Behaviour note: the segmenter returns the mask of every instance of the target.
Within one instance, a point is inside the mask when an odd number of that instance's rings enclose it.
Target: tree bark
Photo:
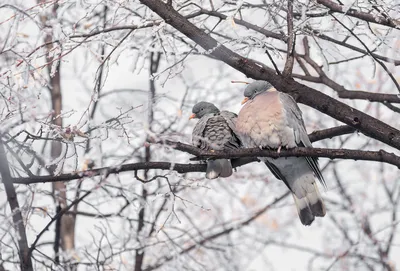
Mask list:
[[[65,251],[73,250],[75,246],[74,240],[75,234],[74,230],[75,226],[75,220],[73,215],[67,214],[61,216],[56,224],[55,243],[54,242],[55,261],[59,262],[59,245],[61,244],[62,249]],[[54,75],[52,75],[50,66],[47,67],[49,78],[49,89],[51,97],[53,114],[52,123],[57,126],[62,127],[62,116],[61,118],[62,106],[61,77],[60,75],[61,67],[60,61],[56,59],[57,65]],[[64,182],[55,182],[53,185],[53,192],[57,210],[61,210],[67,207],[67,203],[66,186]],[[46,58],[48,63],[53,63],[54,57],[50,56],[50,52],[54,49],[53,36],[50,31],[44,38],[45,39],[47,54]],[[51,143],[51,158],[54,159],[61,155],[62,147],[61,142],[53,140]],[[57,18],[58,3],[54,3],[52,10],[52,18]],[[46,16],[41,16],[42,23],[47,27],[52,28],[52,26],[47,24],[50,18]],[[52,165],[49,169],[53,175],[57,165]],[[40,0],[39,2],[44,3],[44,0]]]
[[[15,228],[18,235],[16,238],[18,243],[19,249],[20,267],[22,271],[33,271],[32,261],[29,252],[29,248],[24,223],[20,209],[15,189],[13,183],[5,150],[4,146],[2,141],[0,139],[0,172],[2,177],[2,181],[4,185],[7,198],[12,214],[13,223]]]

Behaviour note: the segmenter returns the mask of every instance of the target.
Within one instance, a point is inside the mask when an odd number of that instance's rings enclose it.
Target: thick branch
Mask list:
[[[353,133],[356,129],[352,127],[346,125],[342,125],[342,126],[335,127],[322,130],[315,131],[311,133],[308,135],[311,142],[314,142],[319,141],[325,139],[331,138],[342,135],[347,134]]]
[[[139,0],[144,4],[154,11],[160,16],[169,24],[201,46],[206,50],[210,51],[213,56],[239,71],[255,79],[266,80],[273,84],[279,90],[290,94],[299,102],[308,105],[322,112],[355,128],[367,135],[400,150],[400,131],[390,126],[385,123],[328,96],[307,86],[301,84],[289,78],[283,78],[271,71],[261,67],[252,61],[233,52],[202,31],[191,23],[171,7],[165,4],[161,1],[153,0]]]
[[[29,248],[24,223],[20,209],[16,193],[11,176],[7,158],[4,146],[2,141],[0,139],[0,170],[2,181],[4,185],[8,203],[9,203],[12,214],[13,223],[19,236],[16,238],[18,242],[19,249],[20,267],[22,271],[29,271],[33,270],[31,258],[29,254]]]
[[[363,91],[338,91],[338,95],[340,98],[353,99],[367,100],[373,102],[383,102],[396,103],[400,103],[400,96],[395,94],[375,93]]]
[[[202,159],[231,158],[254,157],[269,157],[273,158],[288,157],[323,157],[333,159],[341,159],[362,160],[382,162],[394,165],[400,168],[400,157],[392,153],[389,153],[383,150],[377,151],[365,151],[346,149],[336,149],[314,148],[307,148],[299,147],[287,150],[283,150],[279,153],[275,150],[261,150],[258,148],[243,149],[232,151],[223,151],[205,152],[201,151],[195,156]]]
[[[232,167],[238,167],[256,161],[258,157],[269,157],[273,158],[288,157],[323,157],[333,159],[342,159],[359,160],[383,162],[394,165],[400,169],[400,158],[393,153],[389,153],[383,150],[377,151],[365,151],[346,149],[305,148],[301,147],[287,150],[281,150],[280,154],[275,150],[261,150],[257,148],[245,149],[240,149],[233,151],[221,151],[207,152],[190,145],[179,142],[170,142],[165,142],[173,148],[196,156],[196,160],[200,159],[235,158],[232,163]],[[155,169],[174,171],[179,173],[198,172],[205,172],[206,168],[206,164],[185,164],[165,162],[142,162],[138,163],[127,164],[116,167],[107,167],[101,168],[69,174],[64,174],[57,176],[39,176],[16,178],[12,179],[14,183],[25,184],[66,181],[108,174],[114,174],[122,172],[131,171]]]
[[[13,182],[17,184],[23,184],[44,183],[62,181],[68,181],[80,179],[87,177],[91,177],[100,176],[106,174],[117,174],[122,172],[142,170],[157,169],[170,171],[174,171],[182,174],[192,172],[206,172],[206,164],[187,164],[164,162],[140,162],[138,163],[125,164],[121,166],[111,167],[98,168],[96,169],[67,174],[62,174],[58,176],[53,176],[49,175],[43,176],[25,177],[13,178]],[[249,163],[258,160],[254,158],[252,158],[242,160],[242,159],[233,162],[232,165],[235,168]]]
[[[293,0],[288,0],[287,21],[288,38],[287,47],[287,57],[283,72],[282,71],[283,76],[288,77],[286,76],[291,76],[293,68],[294,62],[295,39],[295,36],[293,22]]]

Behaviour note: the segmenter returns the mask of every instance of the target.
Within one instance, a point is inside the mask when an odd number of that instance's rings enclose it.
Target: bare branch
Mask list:
[[[32,244],[30,248],[28,253],[29,257],[32,255],[33,250],[35,250],[38,242],[43,234],[44,234],[55,221],[59,221],[64,214],[74,206],[84,199],[85,198],[90,194],[91,194],[93,190],[86,192],[83,196],[73,201],[67,206],[64,208],[60,209],[60,210],[48,223],[36,237],[35,241]]]
[[[311,142],[313,142],[321,140],[335,137],[341,135],[353,133],[356,129],[352,127],[345,125],[341,126],[326,129],[322,130],[315,131],[308,135]]]
[[[306,30],[308,28],[313,35],[318,38],[344,47],[349,49],[360,53],[364,55],[368,55],[368,51],[362,49],[356,46],[346,43],[347,42],[337,40],[324,34],[317,30],[312,29],[308,26],[306,26]],[[375,58],[389,63],[393,63],[396,67],[400,65],[400,60],[394,59],[389,58],[375,53],[371,53],[371,55]]]
[[[101,30],[97,30],[86,34],[76,34],[69,36],[70,39],[77,38],[86,38],[95,36],[104,33],[123,30],[131,30],[131,31],[139,29],[147,28],[160,25],[163,21],[152,21],[154,22],[150,22],[144,23],[140,25],[133,25],[119,26],[107,28]]]
[[[270,37],[279,40],[286,42],[288,38],[288,37],[265,29],[256,25],[250,23],[240,19],[233,18],[234,22],[239,25],[241,25],[249,29],[253,30],[266,36],[266,37]],[[228,16],[223,14],[216,11],[210,11],[205,9],[201,9],[201,10],[186,16],[187,19],[195,17],[202,14],[207,15],[214,17],[220,18],[222,20],[226,20]]]
[[[340,4],[337,4],[329,0],[317,0],[317,3],[321,4],[326,7],[330,9],[330,11],[335,12],[341,13],[351,17],[357,18],[364,21],[383,25],[394,28],[398,28],[400,27],[400,23],[398,20],[390,19],[392,18],[372,14],[359,11],[353,8],[348,9],[344,6]]]
[[[235,158],[246,158],[246,160],[238,159],[233,161],[232,166],[237,167],[257,160],[256,157],[268,157],[275,158],[296,156],[297,157],[323,157],[333,159],[339,159],[362,160],[388,163],[400,168],[400,158],[393,153],[389,153],[383,150],[377,151],[365,151],[345,149],[306,148],[300,147],[287,150],[283,150],[279,153],[275,150],[261,150],[257,148],[243,149],[232,151],[221,151],[207,152],[190,145],[179,142],[170,142],[165,142],[175,149],[189,153],[196,156],[195,160],[226,158],[232,159]],[[100,176],[106,174],[112,174],[129,171],[156,169],[175,171],[179,173],[198,172],[205,172],[206,168],[206,164],[184,164],[165,162],[142,162],[140,163],[125,164],[118,167],[107,167],[84,171],[78,173],[62,174],[58,176],[40,176],[13,178],[13,183],[27,184],[53,182],[62,181],[67,181],[89,177]]]
[[[373,57],[376,62],[382,67],[389,76],[395,85],[398,91],[400,92],[400,85],[386,66],[385,64],[375,57],[374,57],[372,53],[369,49],[368,47],[354,32],[343,23],[339,20],[333,15],[331,14],[332,17],[341,25],[353,35],[363,46],[371,57]]]
[[[287,45],[287,57],[284,69],[282,74],[284,77],[291,76],[293,68],[294,63],[295,45],[295,34],[293,26],[293,0],[288,0],[287,21],[288,40]]]
[[[369,92],[363,91],[357,91],[353,90],[351,91],[338,91],[338,96],[341,98],[352,99],[367,100],[373,102],[377,102],[386,103],[384,102],[393,103],[400,103],[400,99],[399,95],[394,94],[378,93]]]
[[[272,202],[268,204],[264,207],[255,212],[252,216],[240,222],[235,224],[228,227],[224,226],[222,230],[216,233],[203,237],[200,241],[193,245],[187,247],[183,249],[179,254],[185,254],[191,251],[197,247],[211,241],[224,235],[228,234],[233,231],[241,228],[249,224],[256,219],[261,215],[270,209],[270,208],[284,199],[291,193],[288,192],[277,198]],[[156,265],[147,267],[144,271],[149,271],[154,270],[158,268],[175,257],[170,257],[170,256],[165,258],[162,262],[157,263]]]
[[[29,248],[26,234],[25,229],[24,221],[22,217],[16,193],[11,176],[7,158],[4,146],[2,141],[0,139],[0,171],[5,190],[7,196],[7,200],[11,210],[12,214],[13,223],[19,237],[17,238],[19,247],[19,251],[20,267],[22,271],[33,271],[33,268],[31,258],[28,252]]]

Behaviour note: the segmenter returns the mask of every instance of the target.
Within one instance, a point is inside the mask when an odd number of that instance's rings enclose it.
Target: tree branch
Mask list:
[[[283,150],[279,153],[275,150],[261,150],[257,148],[241,149],[229,151],[204,151],[193,146],[179,142],[166,141],[165,143],[173,148],[196,156],[193,160],[198,160],[226,158],[233,159],[232,165],[234,168],[256,161],[258,157],[269,157],[273,158],[288,157],[323,157],[333,159],[341,159],[360,160],[382,162],[394,165],[400,169],[400,157],[382,150],[378,151],[365,151],[346,149],[305,148],[300,147],[287,150]],[[198,172],[206,172],[206,164],[185,164],[165,162],[138,162],[115,167],[107,167],[84,171],[78,173],[62,174],[58,176],[40,176],[13,178],[13,183],[26,184],[41,183],[63,181],[67,181],[89,177],[112,174],[129,171],[156,169],[174,171],[179,173]]]
[[[315,131],[313,132],[308,135],[311,142],[314,142],[319,141],[325,139],[331,138],[342,135],[352,133],[356,131],[356,129],[347,125],[344,125],[336,127]]]
[[[400,131],[358,110],[351,107],[307,86],[301,84],[289,78],[283,78],[274,72],[261,67],[252,61],[237,54],[220,44],[214,39],[202,31],[191,23],[179,13],[161,1],[151,0],[140,0],[140,2],[147,6],[164,19],[169,24],[174,27],[189,38],[210,52],[213,56],[246,75],[255,79],[266,80],[273,84],[280,91],[291,94],[298,102],[308,105],[320,111],[357,129],[368,136],[378,140],[398,149],[400,149]]]
[[[383,150],[375,151],[364,151],[348,149],[337,149],[315,148],[310,148],[298,147],[293,149],[283,150],[279,153],[275,150],[263,150],[256,148],[243,149],[232,151],[221,151],[207,152],[199,151],[197,155],[196,159],[208,159],[231,158],[256,157],[269,157],[273,158],[288,157],[323,157],[333,159],[339,159],[362,160],[382,162],[394,165],[400,168],[400,157],[395,155],[394,153],[389,153]]]
[[[350,32],[352,36],[358,40],[367,51],[370,56],[374,58],[374,59],[385,71],[391,79],[395,85],[399,92],[400,92],[400,86],[396,79],[391,72],[386,66],[385,64],[375,57],[373,55],[366,44],[349,28],[332,14],[330,15],[341,25],[348,31]]]
[[[32,263],[31,258],[29,254],[29,248],[24,223],[20,209],[15,189],[13,184],[13,180],[11,176],[8,162],[7,157],[4,146],[2,141],[0,139],[0,171],[5,190],[7,196],[7,200],[11,210],[13,222],[16,229],[18,235],[17,239],[19,248],[19,253],[20,265],[21,271],[33,271]]]
[[[398,95],[392,94],[372,93],[374,92],[358,91],[348,90],[348,89],[329,78],[320,66],[310,57],[308,40],[307,37],[303,37],[303,44],[305,52],[305,55],[296,54],[296,57],[301,67],[302,66],[300,58],[304,59],[317,73],[320,77],[311,76],[307,69],[303,63],[303,70],[306,75],[293,74],[293,77],[303,80],[316,83],[321,83],[329,87],[337,92],[340,98],[357,99],[368,100],[372,102],[380,102],[384,103],[389,102],[396,103],[400,103],[400,99]]]
[[[282,34],[269,31],[263,28],[243,20],[232,18],[236,24],[241,25],[256,32],[260,33],[267,37],[282,41],[286,43],[288,41],[288,37]],[[310,30],[310,34],[314,34],[317,38],[329,41],[336,44],[349,49],[363,54],[368,56],[368,52],[364,50],[353,45],[349,44],[344,41],[340,41],[323,34],[316,30],[311,29],[310,27],[306,26],[306,29]],[[200,10],[184,17],[188,19],[196,17],[202,14],[208,15],[214,17],[221,18],[219,19],[225,20],[228,16],[223,14],[216,11],[211,11],[204,9],[200,9]],[[397,66],[400,65],[400,60],[393,59],[373,53],[372,52],[371,56],[389,63],[393,63]]]
[[[323,40],[342,46],[349,49],[360,53],[364,55],[368,55],[368,52],[356,46],[349,44],[344,41],[337,40],[329,36],[328,36],[317,30],[315,30],[308,26],[305,26],[305,29],[307,29],[311,32],[309,33],[312,34],[316,37]],[[400,60],[393,59],[373,53],[370,55],[378,59],[382,60],[386,62],[392,63],[396,66],[400,66]]]
[[[123,30],[135,30],[140,29],[147,28],[160,25],[163,22],[160,20],[161,21],[156,21],[144,23],[140,25],[133,25],[119,26],[107,28],[101,29],[103,30],[98,30],[85,34],[77,34],[69,36],[70,39],[77,38],[86,38],[95,36],[104,33]]]
[[[291,76],[293,68],[294,63],[295,45],[295,36],[293,24],[293,0],[288,0],[287,21],[288,38],[287,47],[287,57],[286,61],[282,75],[285,77]]]
[[[206,164],[186,164],[166,162],[140,162],[136,163],[125,164],[121,166],[107,167],[99,168],[91,170],[76,172],[67,174],[63,174],[56,176],[47,175],[43,176],[25,177],[20,177],[12,179],[14,183],[19,184],[23,184],[44,183],[62,181],[68,181],[80,179],[87,177],[101,176],[105,174],[117,174],[122,172],[142,170],[157,169],[171,171],[175,171],[182,174],[192,172],[206,172]],[[258,160],[254,158],[253,159],[243,160],[231,163],[233,167],[238,167],[242,165]]]
[[[38,242],[43,234],[48,231],[50,226],[56,221],[59,221],[61,217],[71,209],[71,207],[72,207],[80,202],[94,191],[95,190],[91,190],[87,192],[83,195],[83,196],[71,202],[71,204],[70,204],[64,208],[60,209],[60,210],[48,223],[36,237],[35,241],[32,243],[31,247],[28,251],[29,258],[32,254],[33,250],[35,250]]]
[[[357,10],[352,8],[348,9],[344,6],[339,4],[337,4],[329,0],[317,0],[317,4],[318,3],[330,9],[330,11],[331,11],[344,14],[351,17],[357,18],[364,21],[379,24],[398,29],[400,26],[400,22],[396,20],[390,18],[363,12]]]
[[[395,94],[378,93],[374,93],[365,91],[338,91],[338,95],[340,98],[353,99],[367,100],[373,102],[379,102],[386,103],[384,102],[395,103],[400,103],[400,96]]]
[[[268,37],[287,42],[288,37],[279,33],[277,33],[267,30],[266,29],[250,23],[246,21],[239,19],[233,18],[233,19],[236,24],[241,25],[247,28],[262,34],[267,37]],[[216,11],[212,11],[204,9],[201,8],[200,10],[191,14],[185,17],[187,18],[187,19],[196,17],[202,14],[218,18],[222,20],[226,20],[228,16],[223,14]]]
[[[183,249],[179,252],[180,255],[185,254],[191,251],[199,246],[204,245],[204,244],[220,237],[228,234],[231,232],[241,228],[248,225],[272,207],[287,197],[291,193],[287,192],[279,197],[274,199],[273,201],[257,211],[250,217],[240,222],[234,224],[227,227],[225,226],[219,231],[202,237],[202,239],[194,244],[187,247]],[[148,271],[155,270],[176,257],[167,256],[163,261],[159,262],[152,266],[145,268],[144,271]]]

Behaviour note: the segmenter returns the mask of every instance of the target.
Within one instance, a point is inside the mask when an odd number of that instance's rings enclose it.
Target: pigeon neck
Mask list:
[[[263,94],[267,91],[260,91],[262,92],[258,92],[254,93],[250,99],[253,100],[253,99],[261,94]]]

